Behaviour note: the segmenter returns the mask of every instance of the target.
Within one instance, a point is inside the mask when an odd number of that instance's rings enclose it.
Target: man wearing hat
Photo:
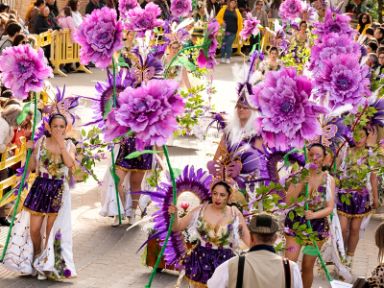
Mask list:
[[[283,258],[275,253],[273,246],[277,238],[276,232],[280,229],[276,219],[270,215],[264,213],[254,216],[251,220],[249,227],[251,233],[252,247],[247,254],[238,257],[234,257],[217,267],[213,275],[208,281],[208,288],[262,288],[266,287],[283,288],[302,288],[302,281],[299,268],[296,263]]]

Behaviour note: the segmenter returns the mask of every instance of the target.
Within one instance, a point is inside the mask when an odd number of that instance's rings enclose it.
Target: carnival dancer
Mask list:
[[[68,122],[63,114],[54,114],[49,118],[48,127],[49,136],[43,136],[33,148],[32,142],[28,141],[28,147],[34,149],[28,169],[30,171],[36,171],[37,176],[25,200],[23,209],[17,218],[13,229],[9,247],[4,259],[4,264],[8,269],[19,272],[25,275],[33,275],[38,274],[38,279],[43,280],[48,277],[55,279],[66,278],[76,276],[76,272],[73,260],[72,249],[71,202],[69,187],[69,169],[75,166],[75,145],[69,140],[64,140]]]
[[[346,245],[347,253],[347,265],[351,267],[353,258],[359,239],[359,234],[363,219],[371,213],[373,208],[378,208],[378,189],[376,173],[370,170],[369,163],[369,158],[373,156],[370,150],[366,147],[369,131],[365,128],[355,133],[355,145],[345,150],[343,161],[341,165],[340,185],[338,191],[337,209],[343,234],[343,238]]]
[[[210,166],[215,165],[215,167],[219,161],[226,164],[238,161],[241,163],[241,170],[238,176],[234,177],[238,187],[242,193],[251,193],[247,186],[248,182],[267,175],[259,169],[266,168],[263,143],[261,137],[256,134],[254,125],[257,115],[257,111],[249,104],[248,97],[252,92],[251,86],[248,81],[239,85],[238,92],[238,100],[236,104],[235,112],[231,121],[225,125],[224,132],[216,152],[212,161],[208,162],[209,171],[211,170]]]
[[[331,213],[334,207],[335,197],[335,179],[322,169],[327,155],[326,149],[321,143],[313,143],[309,149],[309,160],[311,164],[309,171],[309,175],[305,181],[290,185],[287,192],[286,199],[292,204],[303,195],[309,206],[309,210],[303,212],[303,207],[298,206],[289,211],[285,220],[286,249],[285,256],[292,261],[297,261],[301,250],[302,246],[307,244],[311,245],[313,241],[316,241],[319,249],[327,239],[329,235],[329,224],[327,218]],[[312,284],[314,275],[313,270],[316,259],[316,256],[304,255],[302,263],[302,276],[304,288],[310,288]],[[300,226],[306,223],[309,219],[314,233],[306,233],[306,229],[300,231]],[[305,197],[305,185],[309,185],[309,194],[307,200]]]
[[[179,218],[176,206],[171,205],[168,210],[170,214],[176,213],[175,221],[173,227],[173,231],[180,231],[187,230],[190,236],[197,239],[197,243],[185,257],[183,261],[185,268],[185,274],[192,287],[207,287],[206,283],[213,273],[217,266],[235,255],[234,251],[239,248],[241,238],[249,247],[250,239],[250,235],[243,216],[235,206],[229,206],[229,200],[232,192],[232,188],[226,181],[220,180],[213,184],[211,190],[211,199],[210,203],[205,203],[195,208],[183,218]]]
[[[120,144],[115,146],[116,158],[116,174],[119,179],[118,189],[120,209],[121,211],[122,220],[126,220],[133,221],[135,217],[135,211],[139,205],[140,195],[132,192],[137,192],[142,190],[143,179],[144,179],[146,172],[152,170],[153,154],[144,154],[138,157],[131,159],[125,159],[128,155],[136,150],[135,141],[135,137],[124,137]],[[112,226],[116,227],[120,225],[119,222],[118,209],[116,201],[116,195],[114,182],[109,170],[104,179],[104,186],[102,189],[102,208],[99,215],[106,216],[113,216],[114,218]],[[147,146],[145,150],[152,150],[152,146]],[[141,207],[140,207],[140,209],[146,209]]]

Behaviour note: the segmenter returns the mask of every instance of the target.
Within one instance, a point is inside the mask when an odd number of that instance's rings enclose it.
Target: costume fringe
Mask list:
[[[346,217],[350,219],[357,218],[363,218],[373,213],[373,211],[371,210],[362,214],[350,214],[343,211],[337,210],[338,211],[336,212],[342,216]]]
[[[58,212],[51,213],[47,213],[35,211],[28,208],[24,206],[22,209],[28,212],[32,215],[39,216],[57,216],[58,214]]]

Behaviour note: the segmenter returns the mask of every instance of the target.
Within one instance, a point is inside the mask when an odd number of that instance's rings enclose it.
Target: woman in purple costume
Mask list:
[[[249,246],[250,238],[249,231],[242,215],[236,207],[228,205],[230,195],[232,190],[230,185],[223,181],[219,181],[214,184],[211,189],[212,193],[211,203],[206,203],[199,206],[194,209],[183,218],[176,217],[173,227],[173,231],[180,231],[187,230],[191,238],[197,239],[197,243],[185,257],[183,261],[185,268],[185,274],[192,287],[207,287],[206,283],[213,273],[217,266],[234,256],[234,252],[239,246],[240,238]],[[176,206],[171,205],[169,209],[169,213],[178,215]]]
[[[286,236],[286,249],[285,256],[290,260],[297,261],[300,253],[301,247],[307,244],[311,245],[313,240],[317,242],[317,246],[321,247],[329,235],[329,224],[327,218],[331,213],[334,207],[335,199],[335,179],[326,172],[322,171],[324,161],[326,158],[326,149],[322,144],[316,143],[310,146],[309,151],[309,159],[312,164],[309,173],[307,180],[296,184],[291,184],[288,190],[286,197],[287,201],[294,203],[298,197],[305,195],[305,185],[309,184],[309,197],[306,199],[304,198],[309,205],[309,210],[302,213],[303,207],[294,208],[287,214],[284,231]],[[302,265],[303,288],[310,288],[313,281],[313,270],[316,259],[316,256],[304,255]],[[307,220],[309,219],[314,233],[308,233],[302,230],[302,225],[306,225]]]
[[[125,159],[125,157],[136,150],[135,142],[135,138],[131,137],[126,137],[120,144],[119,152],[116,159],[116,173],[120,180],[119,182],[118,189],[121,200],[122,203],[126,203],[126,189],[124,189],[124,180],[128,173],[130,173],[129,178],[129,182],[130,192],[136,192],[142,190],[141,186],[146,172],[152,169],[153,154],[144,154],[136,158],[130,159]],[[130,212],[123,213],[123,215],[127,215],[129,217],[134,217],[134,214],[139,202],[140,194],[131,193],[132,203],[131,207],[132,211]],[[118,225],[118,217],[115,216],[113,227]],[[148,146],[144,148],[147,150],[152,150],[153,146]]]
[[[338,213],[343,235],[343,238],[347,248],[347,265],[351,267],[353,258],[359,239],[360,229],[364,218],[372,212],[372,208],[378,208],[378,189],[376,173],[369,171],[369,165],[368,160],[370,156],[369,150],[366,146],[369,134],[368,129],[362,129],[356,133],[355,142],[355,146],[346,150],[343,156],[343,162],[341,166],[340,184],[338,192],[337,207]]]
[[[53,114],[49,120],[49,136],[44,136],[37,142],[28,166],[28,171],[35,171],[37,176],[24,202],[23,210],[18,216],[12,234],[10,245],[4,259],[5,266],[10,269],[25,274],[38,275],[38,279],[42,280],[48,277],[56,279],[66,277],[76,276],[72,253],[72,242],[70,205],[71,205],[68,180],[69,176],[69,169],[75,165],[75,145],[69,140],[65,140],[65,134],[67,126],[67,119],[61,114]],[[28,147],[33,148],[32,142],[28,142]]]

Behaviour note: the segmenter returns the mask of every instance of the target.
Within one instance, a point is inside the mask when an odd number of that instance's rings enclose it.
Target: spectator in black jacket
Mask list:
[[[39,34],[45,32],[49,30],[58,30],[61,28],[55,22],[51,22],[50,19],[49,14],[50,16],[50,10],[48,6],[46,6],[43,11],[43,13],[39,15],[35,23],[34,29],[37,34]]]

